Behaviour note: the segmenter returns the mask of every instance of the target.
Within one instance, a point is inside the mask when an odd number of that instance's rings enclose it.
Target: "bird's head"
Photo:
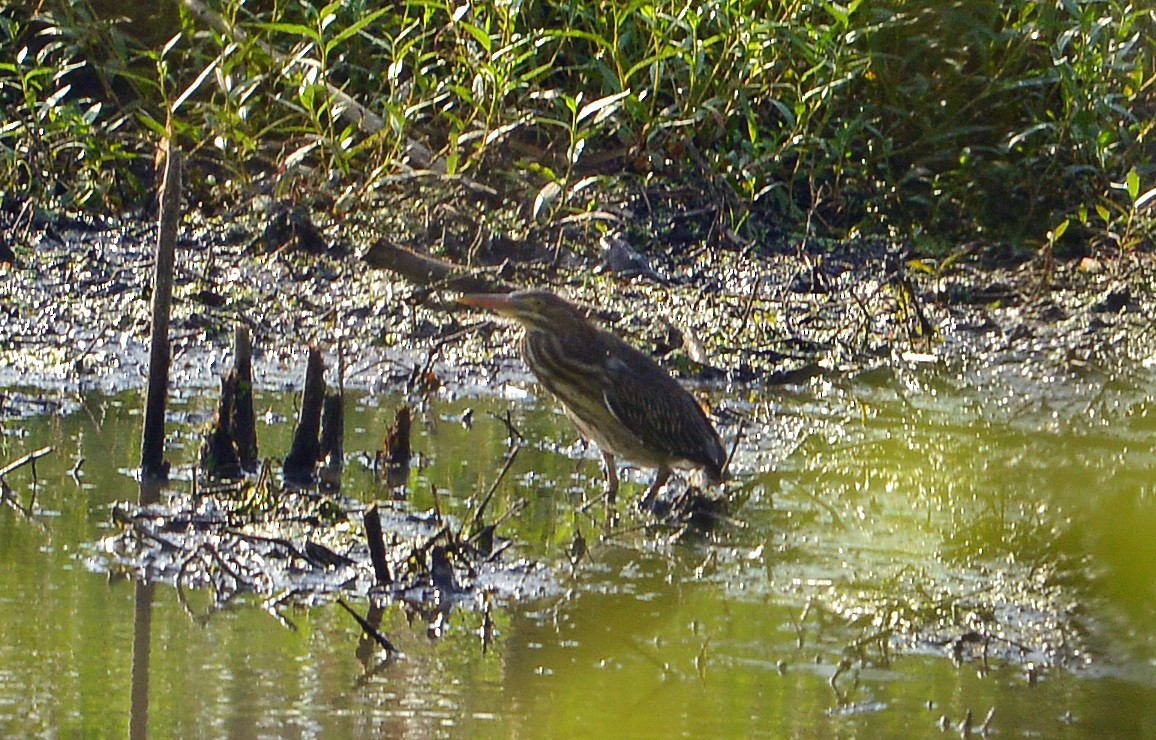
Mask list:
[[[529,290],[503,294],[474,294],[461,296],[457,302],[470,306],[492,310],[502,315],[516,319],[529,329],[539,329],[554,333],[564,333],[568,328],[585,327],[588,323],[583,313],[575,306],[553,293],[539,290]]]

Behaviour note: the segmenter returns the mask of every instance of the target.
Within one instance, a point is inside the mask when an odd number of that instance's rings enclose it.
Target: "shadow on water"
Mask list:
[[[395,399],[362,397],[351,403],[343,493],[354,500],[462,518],[493,481],[508,446],[505,413],[529,442],[495,492],[493,511],[517,511],[502,527],[517,558],[545,564],[553,583],[536,597],[492,595],[437,615],[391,600],[370,613],[361,579],[342,594],[351,607],[378,622],[402,655],[388,657],[334,601],[280,593],[236,594],[218,609],[208,594],[141,579],[131,566],[109,559],[99,543],[117,535],[111,507],[138,496],[130,472],[140,428],[135,395],[86,399],[76,414],[6,422],[5,460],[51,443],[57,453],[7,477],[13,500],[0,509],[0,731],[13,734],[334,734],[730,735],[900,737],[968,726],[1017,735],[1143,737],[1156,733],[1156,587],[1153,378],[1066,377],[1045,388],[1005,378],[981,385],[963,376],[916,371],[867,375],[851,381],[729,395],[719,404],[748,418],[730,489],[743,500],[730,525],[678,537],[630,512],[608,533],[600,507],[582,505],[600,487],[598,466],[551,404],[444,395],[414,418],[415,463],[402,488],[382,488],[369,466],[396,406]],[[191,393],[174,404],[176,482],[161,498],[183,492],[212,399]],[[288,447],[291,397],[265,395],[261,451],[274,456]],[[628,474],[634,496],[647,481]],[[572,562],[579,540],[587,551]]]

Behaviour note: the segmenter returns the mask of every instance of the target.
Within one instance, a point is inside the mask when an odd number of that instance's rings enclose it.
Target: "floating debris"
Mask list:
[[[304,491],[283,491],[273,496],[259,485],[223,486],[207,493],[174,495],[164,503],[141,506],[126,502],[113,507],[113,518],[122,531],[101,540],[89,566],[97,571],[126,572],[140,579],[171,584],[182,592],[195,588],[211,590],[217,608],[239,594],[250,593],[260,596],[289,595],[277,601],[311,604],[331,601],[343,595],[369,595],[376,604],[399,600],[415,606],[444,609],[454,606],[482,609],[491,601],[499,603],[560,593],[561,588],[548,568],[529,559],[506,557],[512,542],[488,537],[473,537],[459,525],[435,512],[411,513],[390,502],[368,507],[350,499]],[[387,579],[374,569],[371,541],[360,521],[372,510],[379,523],[380,562],[386,564]]]

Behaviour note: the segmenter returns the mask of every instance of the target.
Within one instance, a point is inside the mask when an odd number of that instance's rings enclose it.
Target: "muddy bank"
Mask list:
[[[412,284],[388,271],[367,268],[361,256],[382,234],[520,285],[550,286],[595,309],[602,322],[645,348],[686,379],[737,385],[805,382],[815,376],[901,373],[939,367],[944,382],[968,385],[1007,381],[1047,396],[1051,379],[1150,372],[1156,367],[1156,338],[1148,328],[1155,309],[1152,255],[1132,252],[1108,259],[995,261],[981,249],[961,250],[949,259],[920,258],[900,246],[869,240],[831,244],[786,239],[760,244],[679,240],[667,230],[666,242],[628,234],[621,240],[600,239],[589,227],[562,229],[550,239],[467,238],[462,213],[419,234],[385,218],[301,229],[275,212],[241,219],[188,219],[182,229],[174,301],[172,385],[181,388],[213,387],[225,367],[234,322],[248,323],[254,334],[257,384],[271,389],[298,385],[306,346],[316,343],[335,366],[338,350],[345,352],[348,387],[372,391],[400,387],[430,369],[440,382],[489,385],[496,377],[525,373],[514,357],[513,329],[455,307],[452,293]],[[0,286],[0,385],[9,388],[2,414],[38,413],[77,392],[112,392],[142,386],[147,358],[148,315],[154,228],[150,221],[117,225],[46,226],[25,234]],[[492,348],[501,362],[489,365]]]
[[[734,464],[742,518],[763,526],[727,533],[738,542],[723,579],[743,590],[758,579],[735,576],[752,563],[778,577],[773,586],[818,619],[869,625],[848,642],[854,649],[949,651],[960,661],[978,649],[1010,661],[1044,660],[1057,665],[1080,664],[1087,653],[1079,620],[1066,612],[1071,593],[1038,574],[1058,556],[1045,550],[1030,568],[1003,564],[996,571],[998,589],[975,595],[978,580],[989,581],[993,542],[1022,557],[1024,545],[1000,517],[988,540],[963,524],[954,562],[937,545],[914,557],[899,537],[887,553],[905,553],[877,563],[874,549],[889,539],[876,500],[859,497],[865,463],[855,458],[826,469],[845,434],[862,450],[912,435],[912,419],[934,415],[925,442],[888,469],[910,468],[912,477],[889,488],[896,517],[913,515],[909,492],[926,496],[927,524],[942,517],[943,502],[921,488],[932,473],[946,476],[947,502],[962,502],[959,522],[984,521],[983,501],[954,486],[963,467],[923,470],[922,460],[991,435],[986,420],[1018,418],[1035,433],[1052,419],[1096,411],[1101,388],[1118,424],[1131,412],[1126,391],[1144,394],[1156,372],[1151,255],[1129,252],[1110,261],[1029,259],[1001,264],[980,249],[938,262],[877,241],[825,244],[788,240],[760,245],[645,242],[636,236],[625,246],[578,231],[553,242],[455,238],[445,231],[423,243],[448,259],[490,270],[517,285],[549,285],[594,308],[602,322],[655,354],[680,375],[728,398],[716,408],[728,441],[746,416],[746,434]],[[397,392],[441,385],[455,393],[480,391],[526,375],[514,352],[514,328],[456,307],[453,293],[419,286],[363,264],[364,250],[383,235],[409,232],[367,222],[310,230],[310,249],[269,242],[269,220],[191,223],[183,232],[174,306],[174,387],[213,390],[229,363],[228,348],[236,321],[250,325],[255,339],[257,383],[267,389],[299,389],[307,344],[324,347],[333,368],[344,351],[350,389]],[[0,337],[4,415],[41,414],[67,406],[84,390],[115,391],[144,384],[153,227],[143,225],[96,229],[42,230],[20,248],[3,288],[6,320]],[[1082,516],[1040,514],[1030,494],[1024,506],[1047,533],[1065,532]],[[891,407],[894,423],[855,440],[855,419]],[[818,387],[845,378],[859,389],[860,398],[842,400]],[[131,570],[140,553],[117,540],[108,557]],[[907,575],[908,559],[942,569],[930,580]],[[642,536],[621,546],[624,552],[646,552],[659,540]],[[964,458],[980,467],[995,458],[991,450],[980,445]],[[789,402],[767,391],[791,385],[803,399]],[[1000,629],[996,644],[976,638],[992,624]],[[1004,470],[1024,471],[1018,447]],[[186,560],[163,561],[171,581]],[[353,587],[364,589],[367,570],[363,561]],[[861,529],[839,535],[844,522],[862,521]],[[956,609],[962,598],[983,624]],[[838,584],[828,594],[814,583]],[[857,578],[844,573],[850,559]]]

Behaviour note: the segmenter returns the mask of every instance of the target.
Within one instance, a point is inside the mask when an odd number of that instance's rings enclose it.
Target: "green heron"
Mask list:
[[[718,434],[697,401],[655,361],[616,336],[591,324],[579,309],[551,292],[534,290],[503,294],[465,295],[458,300],[465,305],[489,309],[518,320],[526,329],[520,343],[523,359],[544,387],[559,399],[565,411],[582,436],[597,445],[604,461],[607,495],[612,501],[618,489],[616,458],[658,471],[655,480],[640,504],[648,508],[675,468],[703,468],[710,483],[721,482],[726,456]]]

